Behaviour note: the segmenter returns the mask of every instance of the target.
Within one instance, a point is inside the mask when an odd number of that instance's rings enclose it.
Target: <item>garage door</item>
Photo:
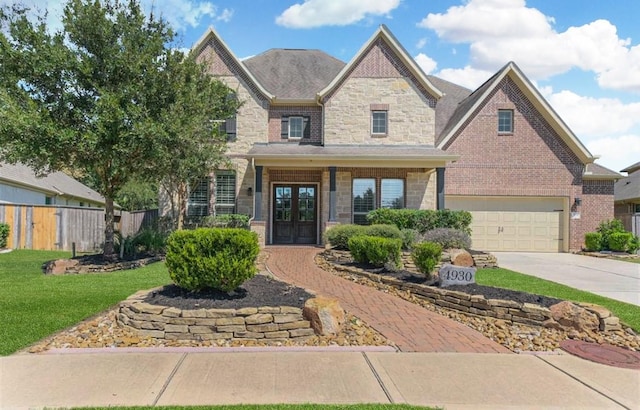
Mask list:
[[[448,209],[458,209],[470,211],[473,217],[472,227],[472,247],[479,250],[494,251],[553,252],[563,252],[563,198],[524,198],[502,197],[452,197],[445,200]]]

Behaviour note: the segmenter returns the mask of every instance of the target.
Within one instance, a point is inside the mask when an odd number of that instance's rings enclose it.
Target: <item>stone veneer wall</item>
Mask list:
[[[354,273],[368,278],[373,281],[382,283],[409,292],[420,298],[439,306],[471,314],[505,320],[510,322],[536,326],[546,326],[546,321],[553,321],[552,314],[548,308],[528,303],[521,303],[509,300],[493,299],[487,299],[482,295],[472,295],[462,292],[407,282],[390,277],[370,273],[357,269],[332,263],[332,267],[339,271]],[[596,315],[599,321],[599,331],[617,330],[621,328],[619,318],[614,316],[607,310],[598,306],[579,305],[584,309]]]
[[[117,319],[118,325],[130,329],[141,337],[149,337],[170,340],[216,340],[220,339],[242,341],[265,341],[302,340],[315,334],[309,321],[304,319],[301,308],[288,306],[270,307],[251,307],[239,309],[209,309],[183,310],[173,307],[154,305],[144,302],[148,292],[142,291],[131,296],[120,304]]]

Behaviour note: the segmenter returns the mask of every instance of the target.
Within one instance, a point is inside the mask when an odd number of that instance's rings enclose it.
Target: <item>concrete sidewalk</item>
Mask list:
[[[508,252],[493,252],[498,260],[498,265],[504,268],[556,282],[578,289],[632,304],[640,305],[640,264],[614,260],[567,253],[530,253]]]
[[[255,404],[278,403],[406,403],[418,405],[442,406],[447,409],[558,408],[636,409],[640,407],[640,371],[608,367],[563,354],[551,355],[451,353],[403,353],[378,351],[256,350],[248,348],[239,351],[195,349],[151,351],[140,348],[128,351],[118,349],[65,352],[60,351],[36,355],[23,354],[0,358],[0,409],[12,409],[54,407],[134,405],[203,405],[245,403]]]

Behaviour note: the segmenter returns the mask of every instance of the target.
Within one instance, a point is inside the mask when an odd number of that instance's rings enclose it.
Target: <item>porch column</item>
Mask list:
[[[445,209],[445,199],[444,195],[445,179],[445,168],[436,168],[436,175],[437,197],[437,210]]]
[[[255,166],[255,183],[254,206],[254,221],[262,221],[262,190],[263,166]]]
[[[332,165],[329,169],[330,174],[330,178],[329,207],[329,222],[336,222],[336,203],[337,199],[336,194],[336,167]]]

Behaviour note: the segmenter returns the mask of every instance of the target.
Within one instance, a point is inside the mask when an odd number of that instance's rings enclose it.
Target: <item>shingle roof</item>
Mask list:
[[[631,174],[627,177],[621,179],[617,181],[614,186],[614,195],[615,201],[635,201],[640,202],[640,172],[636,172]]]
[[[0,181],[5,181],[58,195],[63,195],[93,202],[104,204],[105,200],[102,195],[62,172],[57,172],[51,173],[44,177],[38,178],[33,170],[27,166],[19,163],[14,165],[6,163],[0,163]]]
[[[640,162],[638,162],[634,164],[627,167],[626,168],[621,170],[620,172],[625,172],[629,174],[631,174],[639,170],[640,170]]]
[[[444,93],[443,97],[437,101],[436,107],[435,130],[436,137],[441,135],[450,118],[453,116],[460,102],[467,98],[472,92],[472,91],[466,88],[437,77],[431,75],[427,75],[427,78],[439,89]]]
[[[261,54],[243,61],[244,65],[263,86],[268,91],[280,99],[315,99],[317,93],[329,84],[342,69],[345,63],[319,50],[295,49],[271,49]]]
[[[361,157],[378,158],[385,159],[383,158],[434,157],[448,157],[453,155],[432,146],[422,145],[417,146],[395,145],[327,145],[323,146],[313,145],[305,145],[285,143],[273,143],[269,144],[255,143],[246,155],[250,157],[255,156],[265,157],[270,155],[279,156],[285,155],[290,156],[317,156],[333,158],[340,157],[356,158]]]
[[[585,171],[582,178],[587,179],[619,179],[623,177],[620,174],[614,171],[599,164],[593,163],[586,164]]]

